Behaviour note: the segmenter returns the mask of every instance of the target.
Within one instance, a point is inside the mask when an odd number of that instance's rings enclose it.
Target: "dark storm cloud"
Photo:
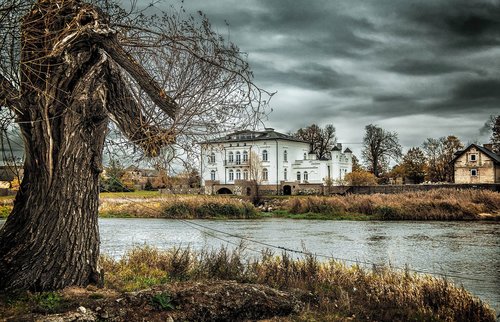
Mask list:
[[[464,67],[455,65],[440,61],[417,60],[411,59],[405,59],[395,62],[388,70],[403,74],[412,75],[437,75],[450,73],[464,71]]]
[[[481,79],[479,80],[475,80],[464,82],[458,85],[454,90],[454,95],[455,99],[464,100],[490,99],[495,100],[500,111],[500,79]]]
[[[323,90],[331,90],[331,89],[347,87],[357,83],[356,78],[351,75],[347,75],[339,73],[329,66],[325,66],[315,63],[305,63],[289,69],[285,71],[281,71],[271,66],[257,66],[261,71],[260,75],[266,78],[275,80],[275,83],[287,84],[306,89]]]
[[[217,30],[247,53],[255,75],[255,82],[269,90],[278,92],[271,101],[273,109],[268,122],[278,129],[291,130],[313,123],[334,123],[344,137],[358,137],[366,124],[373,123],[390,126],[389,130],[398,131],[403,142],[422,141],[415,127],[425,127],[426,136],[443,136],[453,132],[459,122],[463,125],[461,129],[464,141],[473,139],[490,114],[498,114],[500,103],[500,0],[429,0],[409,1],[387,0],[368,1],[362,0],[317,0],[313,1],[283,0],[220,0],[214,1],[184,0],[185,7],[191,11],[201,10],[205,12]],[[421,123],[413,122],[418,118]]]
[[[414,10],[408,10],[402,11],[409,15],[410,21],[422,27],[426,37],[440,41],[443,46],[453,49],[470,49],[474,50],[479,47],[490,46],[496,46],[500,44],[500,2],[496,1],[470,1],[425,1],[409,8]]]

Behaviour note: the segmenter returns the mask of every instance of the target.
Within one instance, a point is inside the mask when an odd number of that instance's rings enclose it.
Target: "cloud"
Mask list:
[[[366,124],[377,123],[397,132],[403,144],[416,145],[428,136],[438,137],[459,131],[464,141],[477,136],[478,131],[491,114],[497,114],[500,103],[500,0],[430,0],[408,1],[380,0],[375,1],[355,0],[326,0],[304,1],[280,0],[220,0],[216,1],[184,0],[184,6],[192,11],[201,10],[205,12],[217,30],[247,53],[255,76],[255,82],[269,90],[278,92],[271,102],[274,111],[269,118],[268,125],[284,131],[294,130],[312,123],[326,124],[333,123],[343,138],[361,138]]]
[[[456,65],[445,62],[439,61],[420,60],[410,59],[403,59],[394,63],[388,70],[403,74],[420,76],[423,75],[438,75],[456,72],[463,72],[464,68]]]

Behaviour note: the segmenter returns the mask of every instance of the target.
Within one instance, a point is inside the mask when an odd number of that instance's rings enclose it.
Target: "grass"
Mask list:
[[[439,189],[423,192],[417,192],[394,194],[354,195],[325,197],[315,196],[304,198],[291,198],[281,205],[281,209],[292,215],[301,215],[305,218],[315,218],[319,214],[323,215],[321,219],[336,219],[343,218],[364,220],[368,219],[389,220],[476,220],[485,218],[498,219],[500,214],[500,193],[483,190],[461,190]]]
[[[149,281],[138,285],[137,280],[145,281],[147,277],[164,276],[170,281],[223,280],[235,280],[239,282],[263,284],[280,290],[292,292],[307,306],[298,320],[342,320],[354,317],[360,320],[474,321],[495,321],[495,313],[489,306],[463,288],[456,286],[447,280],[426,275],[421,275],[406,271],[396,271],[389,268],[365,269],[358,266],[349,266],[337,261],[320,262],[311,255],[301,259],[294,259],[285,253],[277,256],[269,251],[264,251],[259,259],[250,259],[244,255],[244,251],[242,247],[231,250],[225,249],[196,252],[189,249],[174,249],[167,251],[162,251],[149,247],[132,249],[122,258],[118,260],[102,256],[101,264],[106,272],[105,281],[107,287],[121,291],[141,289],[152,286]],[[168,309],[168,293],[162,301]],[[129,279],[130,271],[138,276],[134,279]]]
[[[298,196],[275,198],[270,198],[274,211],[270,213],[259,212],[252,204],[235,196],[177,195],[161,195],[156,191],[141,191],[122,193],[101,193],[99,216],[107,218],[162,218],[205,219],[241,219],[275,217],[297,219],[342,220],[500,220],[500,193],[484,190],[465,190],[439,189],[423,192],[416,192],[393,194],[358,195],[336,196]],[[0,218],[6,218],[12,209],[12,196],[0,198]]]
[[[257,217],[257,212],[254,206],[250,203],[240,199],[215,196],[173,196],[169,195],[161,198],[151,198],[142,200],[129,198],[125,199],[119,198],[110,198],[101,200],[100,213],[101,217],[140,217],[155,218],[212,219],[225,219],[230,218],[245,219]]]

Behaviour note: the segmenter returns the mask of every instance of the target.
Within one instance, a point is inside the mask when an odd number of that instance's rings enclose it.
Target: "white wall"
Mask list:
[[[206,180],[211,180],[211,171],[215,170],[215,180],[219,180],[221,184],[233,184],[235,180],[230,180],[229,170],[234,170],[234,179],[236,179],[236,170],[241,170],[241,179],[243,179],[243,171],[249,168],[249,163],[243,162],[243,152],[246,150],[250,158],[253,152],[257,153],[261,162],[262,168],[268,169],[268,181],[262,181],[262,184],[278,184],[282,181],[292,182],[297,181],[297,172],[301,171],[301,182],[304,182],[304,171],[308,171],[308,183],[323,183],[328,176],[328,167],[330,167],[330,175],[333,180],[343,179],[346,173],[352,172],[352,155],[342,153],[339,151],[332,151],[332,160],[315,160],[315,156],[308,154],[310,148],[308,143],[283,140],[266,140],[224,143],[217,143],[205,144],[202,148],[201,169],[202,185],[204,185]],[[233,152],[234,158],[233,163],[228,163],[226,167],[224,161],[229,161],[229,152]],[[209,163],[209,157],[212,151],[215,153],[215,163]],[[241,152],[241,164],[236,164],[236,152]],[[268,161],[262,161],[262,154],[265,149],[268,155]],[[287,169],[287,179],[284,178],[284,169]],[[284,160],[284,152],[287,151],[287,161]],[[304,160],[304,153],[306,157]]]

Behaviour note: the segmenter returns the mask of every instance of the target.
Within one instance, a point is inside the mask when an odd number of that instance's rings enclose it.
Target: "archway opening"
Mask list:
[[[283,195],[291,195],[292,191],[292,189],[290,185],[286,185],[284,186],[283,187]]]
[[[223,187],[224,188],[219,188],[221,189],[217,190],[217,194],[233,194],[233,193],[230,189]]]

